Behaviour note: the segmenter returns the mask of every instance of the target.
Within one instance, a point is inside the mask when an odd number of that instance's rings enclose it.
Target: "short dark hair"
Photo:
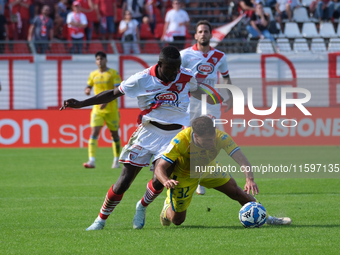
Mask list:
[[[198,26],[203,25],[207,25],[209,28],[211,34],[212,30],[212,26],[209,21],[205,20],[200,20],[196,25],[195,34],[197,31]]]
[[[201,116],[193,120],[192,124],[192,128],[194,133],[201,137],[202,136],[207,135],[211,135],[215,133],[215,128],[212,119],[207,116]]]
[[[163,48],[160,53],[159,56],[160,59],[164,59],[166,61],[168,59],[172,59],[176,60],[176,59],[180,58],[180,54],[177,48],[173,46],[167,46]]]
[[[106,53],[102,52],[103,51],[98,51],[97,53],[96,51],[95,58],[97,58],[99,56],[103,58],[107,58],[107,57]]]

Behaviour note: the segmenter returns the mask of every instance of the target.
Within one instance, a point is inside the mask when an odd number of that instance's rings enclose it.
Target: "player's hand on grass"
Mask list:
[[[171,179],[165,182],[164,183],[163,185],[168,189],[170,188],[174,188],[179,182],[175,180]]]
[[[254,181],[253,179],[247,178],[246,179],[246,183],[244,187],[244,191],[248,194],[252,193],[252,195],[255,195],[259,193],[259,190],[257,185]]]
[[[66,109],[67,107],[74,108],[80,108],[82,107],[81,102],[75,99],[71,98],[72,99],[68,99],[64,101],[63,105],[60,109],[60,111]]]

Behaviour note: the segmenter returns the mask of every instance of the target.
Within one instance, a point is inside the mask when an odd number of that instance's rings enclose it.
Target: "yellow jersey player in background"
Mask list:
[[[89,161],[82,165],[86,168],[95,168],[95,158],[98,145],[98,140],[99,134],[105,122],[111,133],[111,136],[113,140],[112,144],[113,152],[113,161],[112,168],[119,168],[119,156],[121,148],[120,138],[118,134],[119,122],[119,112],[117,99],[106,104],[94,105],[91,114],[91,120],[90,124],[91,128],[91,135],[88,146],[88,151]],[[85,89],[85,94],[89,96],[93,87],[95,96],[96,95],[104,91],[113,89],[121,83],[121,78],[117,71],[107,67],[107,57],[104,52],[99,51],[95,55],[98,70],[91,72],[88,81],[88,85]]]
[[[158,180],[168,189],[166,198],[163,209],[160,216],[162,226],[168,226],[172,223],[179,225],[185,221],[186,213],[198,184],[208,188],[212,188],[225,194],[242,205],[252,201],[258,202],[250,193],[254,195],[259,191],[252,172],[251,165],[246,157],[234,141],[227,133],[215,129],[213,122],[208,116],[202,116],[197,118],[192,122],[192,126],[178,133],[172,140],[155,169],[155,174]],[[238,186],[235,180],[226,170],[222,172],[223,166],[214,160],[222,149],[236,162],[244,169],[250,169],[244,172],[247,181],[243,190]],[[274,225],[287,225],[291,223],[291,219],[287,217],[279,218],[268,216],[267,223]],[[174,164],[176,165],[173,171],[169,177],[167,171]],[[214,167],[215,171],[206,171]],[[220,171],[216,171],[219,166]]]

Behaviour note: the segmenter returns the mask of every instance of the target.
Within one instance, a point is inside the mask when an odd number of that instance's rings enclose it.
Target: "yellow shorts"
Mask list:
[[[168,189],[167,194],[166,203],[171,204],[173,212],[181,212],[186,211],[190,204],[193,195],[198,185],[199,184],[207,188],[215,188],[223,185],[229,181],[231,177],[229,173],[225,172],[217,173],[219,174],[214,174],[215,178],[203,178],[209,175],[202,176],[201,179],[197,178],[190,178],[190,176],[184,177],[180,177],[176,176],[176,168],[170,177],[170,179],[176,179],[179,183],[172,189]]]
[[[91,127],[104,126],[104,122],[105,122],[109,130],[113,131],[117,131],[119,127],[119,119],[120,121],[119,111],[117,111],[105,113],[94,111],[92,109],[91,116],[90,125]]]

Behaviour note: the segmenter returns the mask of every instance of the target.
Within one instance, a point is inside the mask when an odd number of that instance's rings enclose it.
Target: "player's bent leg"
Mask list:
[[[234,178],[230,177],[230,180],[226,183],[221,186],[213,188],[225,194],[230,197],[230,198],[239,202],[242,206],[247,203],[253,201],[255,202],[256,200],[252,195],[248,194],[241,189],[237,184]]]
[[[117,181],[113,187],[113,191],[117,194],[123,194],[130,186],[142,168],[142,167],[133,166],[133,165],[126,163],[123,166],[122,171]]]
[[[155,174],[154,174],[152,179],[148,182],[146,189],[146,191],[143,197],[140,201],[137,202],[136,207],[136,211],[135,215],[133,219],[133,228],[135,229],[139,229],[143,228],[145,224],[146,210],[147,206],[151,203],[157,198],[159,194],[161,194],[164,188],[163,184],[157,179]],[[169,167],[167,170],[167,175],[170,176],[173,171],[174,167],[174,163],[173,166]],[[157,159],[153,164],[153,168],[157,167],[157,165],[159,161],[159,159]]]
[[[128,189],[135,178],[142,168],[140,167],[133,166],[129,164],[124,164],[121,174],[116,183],[116,184],[112,185],[108,191],[101,209],[99,215],[91,226],[85,230],[99,230],[104,228],[106,221],[109,216],[120,202],[121,201],[125,191]]]
[[[158,196],[158,195],[162,193],[164,187],[163,186],[159,181],[157,187],[161,189],[156,189],[154,185],[153,184],[153,179],[152,179],[147,183],[146,190],[146,191],[142,199],[137,202],[136,207],[136,211],[133,220],[133,228],[136,229],[141,229],[143,228],[145,224],[146,212],[147,206],[155,200]]]
[[[100,131],[102,127],[103,126],[93,126],[95,127],[91,127],[91,134],[88,145],[88,155],[89,159],[88,162],[83,163],[83,166],[86,168],[95,168],[95,159],[96,153],[98,146],[98,139]]]
[[[119,160],[119,156],[121,151],[121,145],[120,138],[118,134],[118,130],[110,130],[112,139],[113,158],[113,162],[112,167],[113,169],[118,168],[120,168]]]
[[[178,226],[182,224],[185,220],[186,216],[186,210],[182,212],[174,212],[171,205],[170,205],[166,211],[166,217],[169,221]]]

